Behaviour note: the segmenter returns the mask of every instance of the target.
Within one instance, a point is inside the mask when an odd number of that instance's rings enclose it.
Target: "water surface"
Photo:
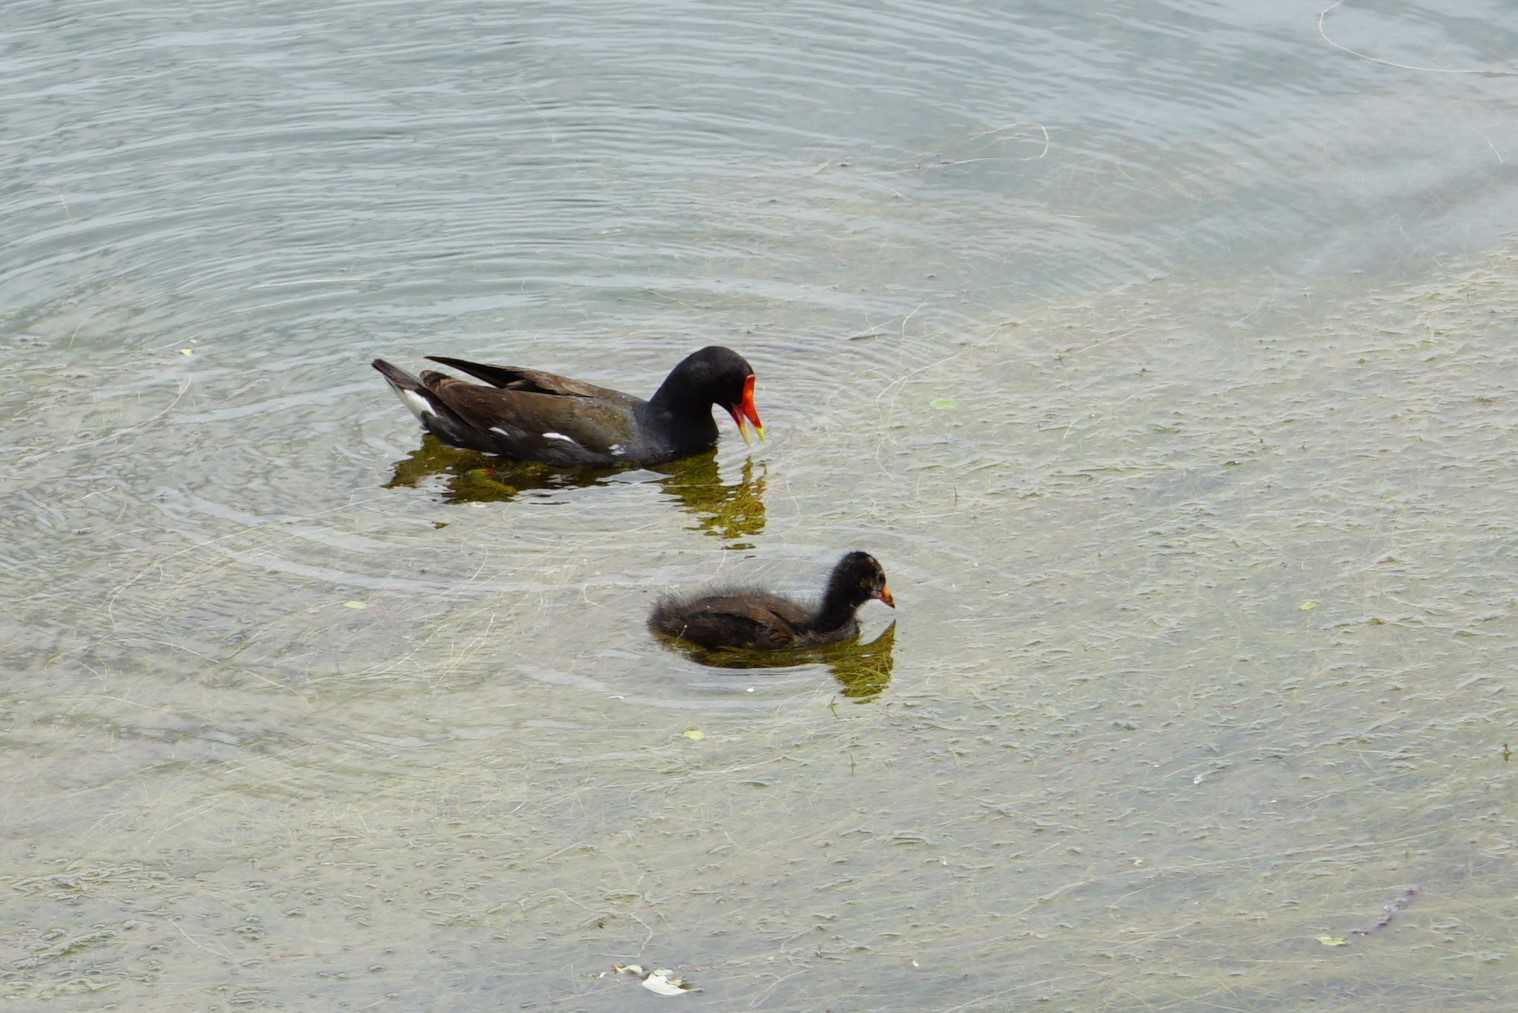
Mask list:
[[[1512,17],[1502,3],[1348,5],[1142,2],[1095,6],[644,4],[132,4],[15,2],[1,36],[0,172],[0,445],[11,462],[0,512],[0,750],[1,996],[20,1009],[643,1009],[664,1003],[611,964],[671,967],[704,989],[686,1001],[726,1009],[1507,1009],[1514,990],[1513,724],[1515,319]],[[749,452],[726,423],[719,452],[669,468],[567,479],[432,449],[366,362],[438,353],[549,368],[646,394],[684,353],[716,340],[754,362],[770,442]],[[882,559],[901,607],[862,613],[871,652],[773,669],[710,669],[653,641],[642,620],[663,589],[744,578],[805,594],[854,546]]]

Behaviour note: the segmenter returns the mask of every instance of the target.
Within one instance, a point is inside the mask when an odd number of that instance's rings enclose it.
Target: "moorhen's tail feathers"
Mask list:
[[[408,408],[425,429],[447,442],[463,446],[469,426],[426,386],[426,373],[421,380],[380,358],[375,358],[371,365],[379,371],[404,405]]]
[[[373,368],[380,372],[407,408],[425,425],[425,415],[437,413],[445,408],[436,402],[421,380],[381,358],[377,358],[372,361]]]

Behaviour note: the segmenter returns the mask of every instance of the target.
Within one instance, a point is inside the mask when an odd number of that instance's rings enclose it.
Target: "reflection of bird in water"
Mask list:
[[[420,447],[395,464],[392,476],[384,488],[415,487],[434,476],[443,477],[443,500],[450,503],[510,501],[523,491],[580,487],[605,484],[608,476],[614,473],[611,469],[585,469],[567,471],[539,463],[514,461],[448,446],[429,433],[424,435]]]
[[[442,478],[445,503],[508,502],[523,492],[604,485],[618,472],[613,469],[562,469],[535,462],[520,462],[448,446],[430,434],[424,434],[420,447],[395,464],[392,476],[384,488],[417,487],[436,476]],[[661,476],[656,480],[663,491],[697,519],[697,528],[727,541],[761,533],[765,526],[765,467],[761,462],[756,479],[753,460],[745,460],[739,483],[730,486],[722,483],[715,450],[650,469]],[[740,541],[734,548],[749,547]]]
[[[660,638],[664,643],[696,662],[710,667],[730,669],[788,668],[812,664],[826,664],[839,684],[842,695],[858,703],[865,703],[879,696],[889,685],[894,667],[893,653],[896,625],[893,621],[874,641],[862,644],[856,639],[821,646],[775,651],[764,651],[723,648],[706,648],[675,638]]]
[[[715,450],[653,469],[669,476],[660,482],[662,489],[697,519],[699,529],[726,541],[762,533],[766,523],[766,512],[763,497],[766,490],[767,466],[761,462],[756,479],[754,462],[750,457],[744,461],[739,482],[735,486],[722,483]],[[733,548],[747,548],[752,546],[737,544]]]
[[[893,651],[896,625],[893,621],[873,642],[861,645],[844,645],[853,648],[844,652],[834,647],[837,656],[828,661],[832,674],[841,686],[843,695],[858,702],[865,702],[878,696],[889,684],[894,666]]]

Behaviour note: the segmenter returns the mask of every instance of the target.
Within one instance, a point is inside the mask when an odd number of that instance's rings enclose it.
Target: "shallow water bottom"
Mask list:
[[[753,459],[725,443],[693,509],[658,476],[524,492],[504,503],[447,503],[446,482],[382,489],[411,447],[326,432],[234,462],[204,487],[133,465],[200,438],[150,421],[159,402],[107,388],[98,407],[132,429],[68,455],[34,456],[5,510],[8,544],[47,544],[51,574],[5,621],[6,852],[0,994],[13,1005],[100,1009],[641,1009],[669,1001],[772,1010],[1227,1009],[1505,1009],[1514,991],[1517,815],[1511,793],[1513,570],[1514,254],[1412,284],[1260,305],[1244,281],[1211,295],[1168,282],[990,320],[974,333],[905,333],[867,382],[841,392]],[[901,608],[864,612],[867,640],[896,618],[887,681],[859,703],[826,664],[732,673],[706,669],[650,640],[641,619],[659,590],[744,573],[804,589],[856,542],[883,560]],[[700,998],[661,999],[610,967],[627,961],[672,969],[703,989]],[[313,487],[311,512],[280,511],[291,482]],[[736,526],[702,524],[746,497]]]

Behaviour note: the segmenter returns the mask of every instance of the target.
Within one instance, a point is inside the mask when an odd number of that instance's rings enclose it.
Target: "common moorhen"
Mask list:
[[[696,595],[668,597],[657,603],[648,622],[653,631],[706,647],[773,650],[828,644],[854,637],[860,630],[854,613],[863,603],[876,598],[894,609],[894,600],[881,564],[866,552],[854,551],[845,555],[833,569],[820,603],[810,607],[759,589],[731,588]]]
[[[482,364],[446,357],[427,357],[487,382],[488,387],[427,369],[417,378],[379,358],[372,363],[425,428],[446,443],[509,458],[544,462],[557,467],[642,466],[666,462],[714,447],[718,436],[710,407],[720,405],[732,416],[747,443],[749,422],[762,441],[763,427],[754,402],[755,372],[741,356],[726,347],[710,346],[689,355],[675,367],[649,400],[543,371]]]

